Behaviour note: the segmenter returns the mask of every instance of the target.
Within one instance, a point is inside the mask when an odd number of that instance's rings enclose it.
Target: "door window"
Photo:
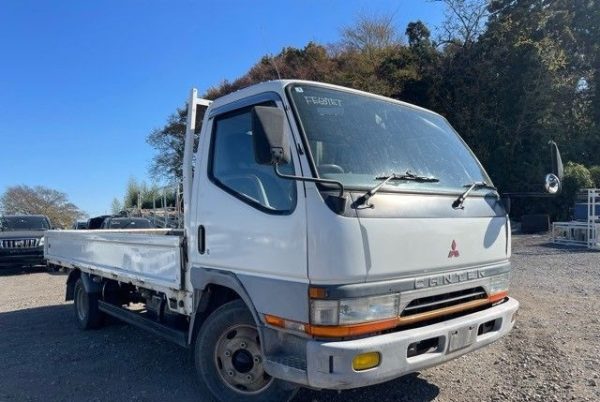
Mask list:
[[[209,169],[209,176],[212,182],[237,198],[267,213],[282,214],[290,213],[296,205],[296,185],[295,181],[277,177],[272,166],[268,165],[260,165],[255,161],[252,136],[251,108],[246,108],[235,112],[216,117],[213,126],[213,135],[211,147],[211,159]],[[293,174],[293,165],[289,163],[280,167],[281,171],[287,174]]]

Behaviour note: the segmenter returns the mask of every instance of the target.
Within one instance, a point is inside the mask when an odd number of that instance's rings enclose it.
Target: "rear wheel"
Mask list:
[[[221,401],[242,401],[246,402],[255,401],[287,401],[295,395],[298,387],[289,383],[274,378],[264,371],[259,335],[253,318],[243,301],[235,300],[220,307],[211,314],[201,328],[195,342],[194,357],[197,370],[201,380],[205,383],[215,398]]]
[[[76,283],[74,289],[74,310],[76,319],[79,325],[83,329],[91,329],[98,328],[103,324],[104,318],[104,314],[98,309],[98,294],[93,293],[89,293],[86,291],[81,278],[79,278]]]

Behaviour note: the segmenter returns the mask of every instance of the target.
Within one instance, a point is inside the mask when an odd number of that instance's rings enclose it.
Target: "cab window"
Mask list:
[[[213,136],[211,146],[211,159],[209,167],[209,174],[211,181],[224,190],[246,203],[266,213],[282,214],[289,213],[294,209],[296,202],[296,185],[294,181],[277,177],[272,166],[268,165],[260,165],[255,161],[252,137],[251,112],[253,110],[250,107],[216,117],[213,126]],[[280,170],[288,174],[293,174],[293,167],[291,163],[280,167]],[[276,107],[272,103],[262,105]]]

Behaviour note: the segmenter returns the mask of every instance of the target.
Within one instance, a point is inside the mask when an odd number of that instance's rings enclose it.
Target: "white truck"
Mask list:
[[[184,229],[48,231],[44,253],[49,263],[69,269],[65,299],[74,301],[75,318],[83,329],[98,328],[107,314],[143,328],[193,350],[198,376],[219,401],[289,400],[300,386],[339,390],[376,384],[453,359],[498,340],[512,329],[519,303],[508,295],[510,273],[511,233],[506,204],[476,158],[443,116],[412,105],[368,93],[327,84],[293,80],[277,80],[254,85],[211,102],[197,97],[194,89],[189,100],[183,168]],[[559,188],[558,148],[554,147],[555,174],[546,176],[546,191],[554,194]],[[205,109],[196,155],[193,151],[196,116],[200,107]]]

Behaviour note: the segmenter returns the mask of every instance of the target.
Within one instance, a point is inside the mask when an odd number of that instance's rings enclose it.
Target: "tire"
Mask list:
[[[101,312],[98,307],[98,294],[91,294],[86,291],[81,278],[79,278],[76,283],[74,289],[74,311],[75,317],[81,329],[85,330],[94,329],[101,327],[104,321],[104,313]]]
[[[204,322],[196,338],[194,348],[194,359],[198,376],[218,401],[227,402],[289,401],[298,390],[298,386],[269,376],[262,368],[263,357],[261,352],[260,341],[255,321],[242,300],[236,300],[227,303],[215,310]]]

